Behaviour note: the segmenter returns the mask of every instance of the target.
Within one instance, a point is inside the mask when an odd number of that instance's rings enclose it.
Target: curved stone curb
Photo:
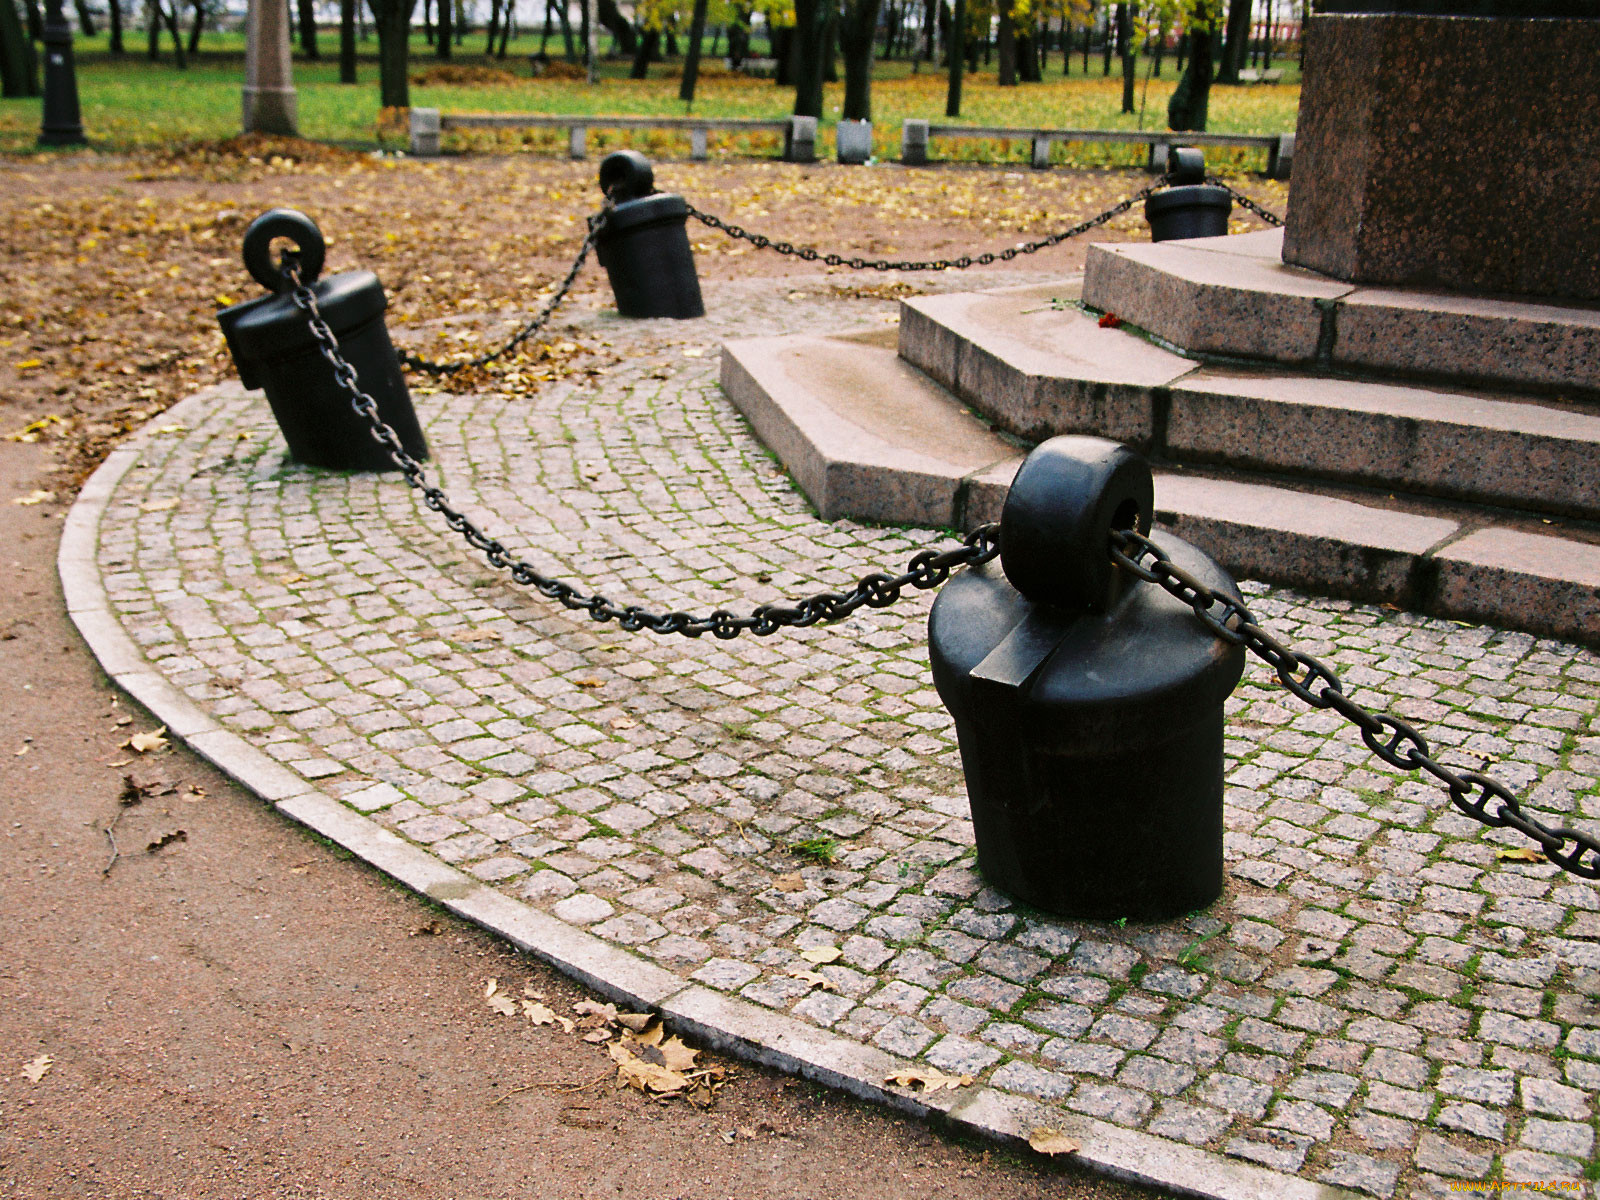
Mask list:
[[[888,1053],[700,986],[513,899],[421,850],[308,782],[214,721],[157,671],[125,631],[110,605],[96,559],[102,517],[120,481],[138,462],[156,424],[179,422],[238,386],[223,385],[198,392],[152,420],[106,459],[84,486],[65,520],[57,564],[69,615],[108,676],[205,760],[286,815],[452,912],[490,931],[616,1002],[657,1011],[671,1027],[715,1049],[829,1086],[950,1129],[1018,1145],[1041,1126],[1053,1127],[1081,1142],[1076,1161],[1111,1176],[1217,1200],[1355,1200],[1352,1193],[1045,1106],[986,1087],[917,1097],[885,1088],[886,1077],[909,1064]]]

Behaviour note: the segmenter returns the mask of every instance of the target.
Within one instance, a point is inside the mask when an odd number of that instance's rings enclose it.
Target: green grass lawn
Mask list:
[[[238,35],[211,35],[186,71],[176,71],[167,53],[153,64],[142,53],[142,36],[128,39],[130,53],[118,61],[108,57],[103,36],[77,42],[79,93],[86,133],[97,148],[124,150],[230,137],[238,132],[243,65],[242,41]],[[472,34],[454,62],[501,66],[518,77],[511,83],[484,85],[412,85],[412,104],[446,110],[591,114],[683,115],[688,109],[678,98],[678,64],[653,65],[648,80],[629,80],[626,61],[608,61],[594,87],[580,80],[531,79],[526,56],[538,49],[538,37],[515,39],[504,63],[481,57],[482,34]],[[1000,89],[991,67],[965,79],[961,122],[977,124],[1124,129],[1165,127],[1165,106],[1177,76],[1170,57],[1160,79],[1144,79],[1148,62],[1139,63],[1142,115],[1120,113],[1120,77],[1105,77],[1097,54],[1085,76],[1079,56],[1065,79],[1057,53],[1044,82]],[[295,61],[301,133],[311,139],[377,147],[378,99],[375,42],[364,43],[357,86],[337,83],[336,36],[323,34],[321,62]],[[945,75],[896,61],[876,63],[873,96],[876,152],[884,159],[898,156],[899,123],[910,116],[944,120]],[[1290,83],[1213,89],[1209,129],[1220,132],[1275,133],[1294,130],[1299,91],[1292,58],[1283,60]],[[792,108],[793,89],[723,71],[718,59],[706,63],[692,112],[707,116],[780,118]],[[41,105],[37,98],[0,100],[0,152],[31,152],[38,132]],[[960,141],[934,146],[937,155],[978,160],[1027,159],[1028,146]],[[475,134],[457,148],[560,150],[560,135]],[[1137,161],[1140,149],[1091,145],[1056,149],[1080,165],[1120,165]],[[609,134],[591,134],[591,150],[625,142],[649,150],[684,153],[669,136]],[[713,148],[736,153],[772,153],[772,143],[757,138],[727,137]],[[414,40],[413,74],[436,63],[419,34]],[[829,85],[824,102],[830,115],[838,111],[843,85]]]

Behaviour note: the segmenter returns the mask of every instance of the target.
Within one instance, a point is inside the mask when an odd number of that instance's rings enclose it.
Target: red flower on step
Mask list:
[[[1110,312],[1106,312],[1099,318],[1098,322],[1099,328],[1110,328],[1114,329],[1120,327],[1123,322],[1121,318],[1115,314]]]

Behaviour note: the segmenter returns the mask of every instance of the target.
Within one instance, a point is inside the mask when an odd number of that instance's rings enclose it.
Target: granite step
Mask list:
[[[1096,433],[1136,445],[1158,460],[1274,472],[1591,520],[1600,519],[1600,411],[1555,399],[1390,381],[1358,380],[1272,367],[1199,363],[1122,328],[1108,328],[1076,305],[1073,284],[1062,283],[908,299],[902,305],[899,347],[903,357],[989,417],[999,428],[1034,442],[1058,432]]]
[[[1235,236],[1148,244],[1097,244],[1088,249],[1082,299],[1096,310],[1111,312],[1187,353],[1203,357],[1243,357],[1358,374],[1405,377],[1560,395],[1593,403],[1600,399],[1600,305],[1575,303],[1567,305],[1347,283],[1281,262],[1282,229]]]
[[[1600,526],[1347,486],[1315,485],[1211,466],[1157,465],[1157,522],[1207,550],[1237,576],[1281,583],[1311,591],[1600,645]],[[996,519],[1026,446],[1000,434],[949,391],[903,361],[882,334],[867,337],[776,337],[728,342],[722,352],[722,387],[824,516],[964,529]]]

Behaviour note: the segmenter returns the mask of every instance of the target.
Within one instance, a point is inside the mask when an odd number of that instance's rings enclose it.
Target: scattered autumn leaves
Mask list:
[[[686,1045],[677,1035],[667,1036],[660,1018],[654,1014],[619,1010],[614,1003],[585,1000],[572,1004],[573,1017],[560,1014],[545,1003],[546,995],[528,986],[515,995],[502,990],[498,979],[490,978],[484,982],[484,1002],[498,1014],[539,1027],[551,1027],[595,1045],[603,1045],[615,1069],[614,1086],[631,1089],[660,1100],[682,1099],[699,1108],[709,1108],[729,1076],[723,1066],[698,1064],[699,1050]],[[610,1072],[590,1082],[547,1081],[525,1085],[502,1095],[494,1104],[534,1087],[576,1092],[586,1090],[610,1077]]]
[[[235,378],[215,318],[215,309],[259,293],[239,263],[240,236],[253,215],[280,204],[301,208],[319,222],[329,242],[328,270],[374,269],[385,286],[397,342],[426,357],[458,361],[498,346],[540,305],[571,260],[598,199],[593,163],[526,155],[427,162],[381,158],[296,139],[247,137],[176,146],[126,159],[94,156],[17,164],[0,199],[0,275],[0,433],[17,441],[47,442],[60,457],[63,496],[127,433],[198,387]],[[658,165],[658,182],[704,209],[798,245],[868,254],[922,257],[1003,247],[1101,210],[1144,182],[1142,174],[1119,171],[857,170],[748,160]],[[523,395],[553,380],[598,375],[614,356],[604,344],[588,344],[558,319],[505,362],[443,380],[415,377],[419,394],[445,388]],[[789,275],[793,262],[697,227],[693,231],[700,273],[709,280]],[[891,298],[924,288],[921,276],[904,280],[841,273],[832,291],[842,300]],[[610,305],[602,274],[592,266],[581,275],[575,302]],[[1282,207],[1282,185],[1251,180],[1240,185],[1271,207]],[[1071,246],[1016,265],[1071,270]],[[1101,233],[1110,237],[1143,237],[1139,215],[1129,214]]]

